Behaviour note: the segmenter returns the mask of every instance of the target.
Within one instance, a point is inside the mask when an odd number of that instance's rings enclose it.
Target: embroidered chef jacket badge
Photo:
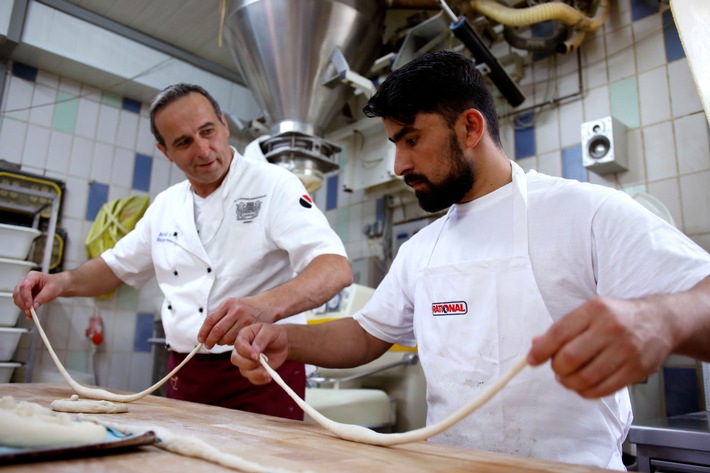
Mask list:
[[[241,198],[235,200],[236,206],[236,216],[237,220],[247,223],[257,218],[261,209],[263,196],[251,198]]]

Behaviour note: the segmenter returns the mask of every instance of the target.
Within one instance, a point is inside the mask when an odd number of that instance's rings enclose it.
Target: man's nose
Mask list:
[[[410,171],[412,166],[411,161],[407,152],[396,148],[395,150],[394,171],[397,176],[402,176],[408,171]]]
[[[205,139],[199,138],[195,140],[195,148],[196,154],[200,157],[204,157],[210,155],[210,142]]]

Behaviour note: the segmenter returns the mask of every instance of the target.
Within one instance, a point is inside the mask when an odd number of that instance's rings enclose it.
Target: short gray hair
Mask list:
[[[161,110],[178,99],[186,96],[192,93],[199,93],[209,100],[218,119],[221,120],[222,114],[219,104],[205,89],[198,85],[186,83],[178,83],[169,86],[160,91],[152,100],[149,111],[150,115],[150,125],[151,131],[159,145],[165,146],[165,141],[158,131],[155,124],[155,115]]]

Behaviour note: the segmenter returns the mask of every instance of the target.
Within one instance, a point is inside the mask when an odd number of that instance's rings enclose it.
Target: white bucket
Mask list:
[[[0,224],[0,241],[2,241],[2,245],[0,245],[0,258],[8,258],[24,260],[28,255],[30,247],[35,238],[41,234],[41,231],[30,227],[4,224]]]
[[[8,361],[12,358],[21,336],[25,333],[29,332],[29,329],[23,328],[12,328],[4,327],[0,329],[0,362]]]
[[[17,362],[0,362],[0,384],[10,382],[15,369],[22,366],[22,364]]]
[[[34,262],[28,261],[0,258],[0,291],[5,292],[12,292],[23,277],[32,269],[37,266]]]
[[[14,327],[17,323],[21,310],[15,305],[12,297],[12,293],[6,292],[0,292],[0,327]]]

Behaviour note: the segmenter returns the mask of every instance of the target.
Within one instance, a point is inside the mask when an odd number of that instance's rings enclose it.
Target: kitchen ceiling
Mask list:
[[[8,59],[35,67],[45,72],[74,80],[144,102],[149,102],[154,95],[166,82],[165,78],[185,73],[184,67],[176,74],[166,70],[179,63],[205,71],[207,75],[235,84],[246,85],[225,41],[219,44],[221,13],[221,0],[0,0],[0,16],[8,15],[9,23],[6,34],[0,34],[0,61]],[[397,19],[405,18],[416,10],[438,8],[435,0],[394,0],[401,3],[390,7],[388,14]],[[146,55],[135,50],[138,44],[157,53]],[[200,76],[194,79],[213,87],[208,76]],[[109,32],[92,41],[92,35],[100,31]],[[167,65],[165,57],[178,59]],[[119,38],[127,38],[131,44],[123,42]],[[244,113],[247,119],[255,114]]]
[[[214,0],[85,0],[55,0],[42,2],[54,6],[73,7],[95,14],[113,23],[123,26],[195,56],[235,72],[239,71],[225,44],[219,47],[218,41],[220,22],[220,0]]]

